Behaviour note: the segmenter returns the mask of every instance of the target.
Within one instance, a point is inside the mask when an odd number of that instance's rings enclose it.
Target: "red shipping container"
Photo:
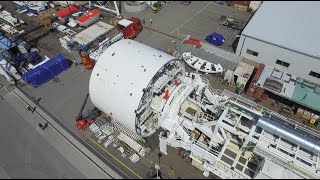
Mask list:
[[[251,96],[252,98],[254,95],[254,93],[257,87],[252,83],[251,82],[247,91],[247,95]]]
[[[94,9],[92,10],[87,13],[86,13],[80,17],[75,20],[77,22],[82,26],[87,27],[94,23],[95,22],[99,20],[101,12],[102,11],[98,9]]]
[[[248,95],[253,97],[255,93],[256,89],[257,87],[258,89],[258,86],[254,84],[257,82],[261,75],[265,66],[264,64],[260,64],[255,73],[254,74],[254,75],[251,81],[248,90],[247,88],[247,93]]]
[[[257,88],[254,94],[254,98],[260,99],[261,100],[263,95],[265,91],[263,88],[257,87]]]
[[[254,83],[256,83],[260,77],[264,69],[265,65],[264,64],[260,64],[256,71],[254,76],[251,82]]]
[[[81,7],[80,6],[75,4],[71,4],[71,5],[57,12],[56,11],[56,15],[60,18],[63,18],[67,16],[69,16],[74,13],[75,13],[79,10],[80,10]]]

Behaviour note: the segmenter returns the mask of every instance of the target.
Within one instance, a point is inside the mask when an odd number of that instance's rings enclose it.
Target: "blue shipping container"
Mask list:
[[[52,58],[46,62],[40,65],[24,74],[23,73],[22,79],[28,84],[36,88],[42,85],[51,80],[62,72],[70,68],[70,64],[66,58],[63,55],[59,54],[58,55]]]

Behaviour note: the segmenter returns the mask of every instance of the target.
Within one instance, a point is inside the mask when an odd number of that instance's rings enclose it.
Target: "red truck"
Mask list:
[[[134,39],[143,29],[143,27],[139,18],[133,17],[132,17],[128,19],[123,19],[119,21],[118,20],[117,27],[118,31],[123,33],[123,37],[126,39]]]

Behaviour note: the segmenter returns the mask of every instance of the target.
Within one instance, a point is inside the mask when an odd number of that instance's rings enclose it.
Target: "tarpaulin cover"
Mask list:
[[[59,54],[46,62],[27,72],[28,73],[23,74],[22,79],[28,84],[36,88],[44,84],[49,81],[62,72],[70,68],[70,65],[68,61],[63,55]]]
[[[206,40],[210,43],[214,45],[219,46],[223,44],[225,40],[225,39],[222,35],[215,32],[211,34],[206,37]]]
[[[34,10],[29,7],[26,8],[28,9],[26,9],[28,13],[37,14],[38,14],[38,11]]]

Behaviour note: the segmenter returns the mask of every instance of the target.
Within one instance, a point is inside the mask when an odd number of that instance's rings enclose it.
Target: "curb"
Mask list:
[[[12,92],[15,94],[23,101],[28,105],[34,108],[34,112],[39,114],[39,116],[50,124],[58,133],[59,134],[63,136],[67,141],[69,143],[73,146],[84,155],[85,158],[92,162],[92,166],[93,165],[102,173],[105,178],[110,179],[123,179],[123,177],[121,176],[116,172],[108,166],[100,159],[94,154],[77,139],[73,136],[63,127],[50,115],[41,107],[34,102],[34,101],[30,99],[28,95],[17,88],[15,88]]]

